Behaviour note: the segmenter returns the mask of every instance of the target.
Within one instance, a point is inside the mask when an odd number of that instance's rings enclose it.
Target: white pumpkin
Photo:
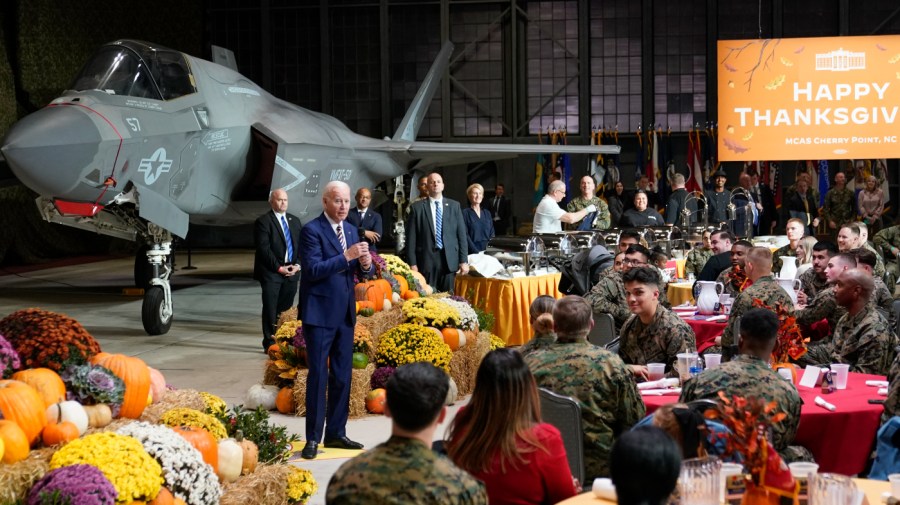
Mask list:
[[[243,461],[243,449],[239,443],[233,438],[222,439],[218,444],[218,477],[224,483],[233,482],[238,479],[241,474]]]
[[[391,301],[386,298],[385,298],[383,302],[383,308],[382,310],[386,312],[391,310],[392,306]]]
[[[395,304],[399,304],[402,299],[401,295],[397,292],[393,292],[391,298],[393,303]]]
[[[89,422],[87,413],[82,405],[76,401],[64,401],[49,406],[46,411],[48,423],[54,424],[65,421],[73,423],[79,429],[79,435],[83,435],[88,428]]]
[[[279,390],[278,386],[270,385],[255,384],[249,388],[244,405],[245,409],[254,410],[261,406],[266,410],[274,410],[276,407],[276,400]]]

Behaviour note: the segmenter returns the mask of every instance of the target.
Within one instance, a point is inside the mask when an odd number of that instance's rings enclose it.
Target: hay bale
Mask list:
[[[367,413],[365,407],[365,398],[371,388],[370,387],[371,376],[375,369],[375,365],[371,363],[364,369],[353,369],[351,375],[351,383],[349,405],[349,416],[351,419],[365,416]],[[297,416],[306,416],[306,389],[309,370],[306,369],[299,370],[293,386],[293,392]]]
[[[206,412],[206,404],[203,398],[197,390],[189,389],[181,389],[167,392],[166,396],[158,403],[154,403],[147,407],[141,415],[140,420],[156,424],[164,413],[171,409],[182,407],[198,410],[202,412]]]
[[[367,317],[360,317],[356,320],[360,322],[370,331],[373,347],[377,348],[379,340],[381,335],[390,329],[395,327],[403,322],[403,317],[401,308],[403,304],[397,304],[388,311],[377,312],[373,316]]]
[[[265,364],[263,382],[261,382],[265,385],[280,385],[283,380],[279,378],[280,371],[274,364],[273,360],[267,360]]]
[[[298,318],[298,307],[293,307],[279,314],[276,326],[276,328],[281,328],[282,324],[288,321],[296,321]]]
[[[468,338],[465,346],[454,352],[450,362],[450,375],[457,384],[458,392],[457,400],[470,394],[473,390],[478,369],[483,358],[490,351],[490,333],[482,332],[477,334],[466,332]]]
[[[237,481],[223,485],[223,493],[219,503],[223,505],[288,505],[288,498],[286,492],[286,480],[291,471],[290,465],[283,464],[275,465],[259,465],[253,473],[240,477]]]
[[[46,474],[49,470],[49,461],[58,448],[45,448],[32,451],[26,459],[13,464],[0,464],[0,504],[24,503],[28,493],[34,483]]]

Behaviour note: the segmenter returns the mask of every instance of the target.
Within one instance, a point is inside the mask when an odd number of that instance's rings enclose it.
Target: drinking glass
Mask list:
[[[718,505],[720,497],[721,473],[722,463],[716,456],[706,456],[708,457],[688,459],[682,462],[681,470],[678,485],[681,503],[695,505]]]
[[[665,374],[666,363],[647,363],[648,371],[648,381],[655,381],[664,378]]]
[[[854,490],[854,486],[850,477],[842,475],[829,473],[809,474],[809,505],[846,505],[851,502]]]

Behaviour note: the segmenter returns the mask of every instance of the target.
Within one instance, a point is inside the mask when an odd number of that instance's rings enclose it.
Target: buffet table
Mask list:
[[[819,472],[832,472],[847,475],[854,475],[863,471],[873,447],[883,408],[881,404],[868,404],[869,399],[884,398],[877,395],[877,387],[866,386],[866,380],[887,380],[884,376],[855,373],[849,373],[847,389],[822,396],[820,388],[798,387],[803,403],[800,420],[794,444],[809,448],[820,467]],[[664,396],[643,396],[648,415],[662,405],[678,401],[678,395]],[[837,407],[833,413],[814,404],[814,399],[818,394]]]
[[[530,340],[532,336],[532,329],[530,325],[529,310],[532,300],[541,295],[549,295],[559,299],[562,295],[558,289],[561,273],[555,273],[539,276],[518,277],[510,279],[487,278],[456,275],[454,294],[468,298],[471,290],[475,296],[469,300],[475,305],[494,315],[495,321],[493,332],[509,345],[520,345]]]

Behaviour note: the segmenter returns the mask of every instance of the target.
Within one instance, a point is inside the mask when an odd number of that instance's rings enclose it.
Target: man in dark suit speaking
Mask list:
[[[300,255],[303,270],[300,283],[300,311],[307,348],[309,371],[306,394],[306,444],[301,452],[303,459],[315,459],[324,430],[324,446],[348,449],[362,449],[363,445],[348,438],[345,432],[349,411],[354,326],[356,318],[353,277],[355,272],[363,275],[371,271],[372,263],[368,243],[360,240],[356,227],[346,221],[350,206],[350,187],[343,182],[332,181],[325,186],[323,196],[324,212],[305,226],[301,232]],[[326,380],[328,391],[326,408]]]
[[[459,203],[442,196],[444,185],[441,174],[433,173],[427,177],[428,198],[413,203],[406,226],[408,264],[413,270],[422,273],[428,283],[437,291],[453,292],[455,273],[468,274],[468,247],[466,230]]]
[[[262,344],[264,352],[275,342],[273,337],[278,315],[282,312],[292,307],[298,290],[299,267],[298,263],[299,238],[302,226],[298,218],[286,212],[288,207],[288,195],[283,189],[276,189],[271,193],[269,202],[273,210],[261,216],[254,223],[254,242],[256,247],[253,278],[260,282],[262,290],[262,317],[263,339]]]

